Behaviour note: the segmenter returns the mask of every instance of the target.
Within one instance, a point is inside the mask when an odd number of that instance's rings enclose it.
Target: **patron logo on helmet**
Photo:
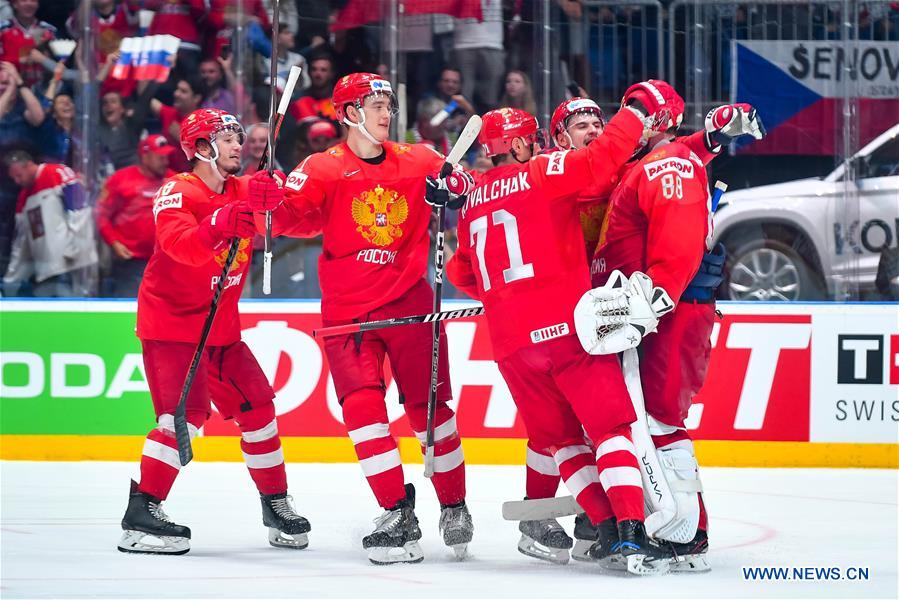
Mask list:
[[[342,78],[335,84],[332,100],[338,119],[350,128],[358,131],[369,141],[374,144],[381,144],[388,139],[391,120],[398,112],[398,103],[390,83],[378,75],[370,73],[355,73]]]

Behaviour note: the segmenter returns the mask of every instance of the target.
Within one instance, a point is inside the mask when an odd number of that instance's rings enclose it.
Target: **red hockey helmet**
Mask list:
[[[603,112],[596,102],[589,98],[578,97],[574,97],[560,103],[553,113],[550,124],[550,131],[553,137],[560,133],[564,132],[567,128],[568,121],[571,116],[582,113],[595,114],[604,125],[605,121]]]
[[[242,126],[236,117],[220,109],[199,109],[190,113],[181,123],[180,142],[182,149],[189,160],[193,159],[197,153],[196,143],[201,139],[208,141],[215,149],[214,142],[216,137],[220,132],[231,131],[241,136],[241,144],[245,134]],[[214,155],[213,160],[218,157]]]
[[[390,83],[379,75],[371,73],[353,73],[339,79],[333,88],[332,101],[338,120],[343,122],[346,116],[345,111],[345,106],[350,103],[359,108],[367,97],[376,94],[385,94],[389,97],[391,114],[395,114],[398,110],[398,102]]]
[[[511,148],[511,143],[514,138],[523,137],[531,144],[536,142],[538,138],[538,123],[536,117],[523,110],[514,108],[500,108],[486,113],[482,119],[482,127],[479,136],[479,141],[488,157],[508,153]]]
[[[679,126],[682,122],[685,109],[685,104],[683,99],[671,85],[662,80],[648,80],[632,85],[625,93],[625,97],[632,88],[639,88],[653,97],[660,107],[656,114],[652,130],[662,132]]]

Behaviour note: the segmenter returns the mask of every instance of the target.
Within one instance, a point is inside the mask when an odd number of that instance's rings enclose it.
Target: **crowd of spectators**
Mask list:
[[[44,295],[133,296],[152,246],[152,214],[147,214],[152,193],[166,175],[189,167],[179,145],[180,121],[196,107],[217,107],[237,115],[247,131],[243,172],[254,173],[266,147],[272,59],[276,61],[277,87],[282,90],[292,66],[304,67],[280,135],[276,157],[279,168],[289,171],[309,154],[327,149],[346,135],[329,100],[336,79],[346,73],[363,70],[389,75],[387,30],[381,23],[341,30],[339,12],[354,0],[281,0],[277,53],[271,47],[271,0],[0,0],[0,270],[2,295]],[[436,14],[400,15],[399,78],[407,83],[405,139],[448,151],[468,116],[503,105],[539,112],[530,76],[537,73],[535,45],[542,33],[543,0],[481,0],[483,21]],[[599,6],[579,0],[548,0],[559,37],[559,49],[570,79],[580,82],[597,96],[605,91],[596,75],[623,57],[652,51],[645,40],[653,35],[644,10],[610,3]],[[180,39],[165,82],[116,77],[124,38],[165,34]],[[278,239],[275,250],[283,259],[276,295],[307,296],[317,294],[314,267],[318,244]],[[865,11],[864,24],[876,39],[897,39],[899,5],[880,3],[887,10]],[[736,5],[718,19],[739,37],[758,25],[751,9]],[[53,268],[22,268],[28,262],[42,261],[41,238],[57,236],[48,247],[65,248],[63,260],[53,260]],[[827,38],[829,24],[840,16],[826,11],[812,19],[814,35]],[[469,165],[482,169],[485,160],[472,152]],[[646,74],[623,74],[628,80],[645,78]],[[603,37],[603,28],[623,34]],[[94,216],[90,224],[83,223],[85,211]],[[639,24],[643,38],[632,37]],[[671,0],[659,3],[665,11]]]

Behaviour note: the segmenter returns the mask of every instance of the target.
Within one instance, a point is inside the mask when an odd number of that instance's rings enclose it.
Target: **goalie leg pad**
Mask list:
[[[657,538],[686,544],[696,536],[700,518],[700,509],[699,494],[702,488],[698,473],[698,465],[693,452],[692,444],[688,439],[673,443],[658,450],[659,461],[674,496],[677,506],[676,517],[669,522],[651,533]]]
[[[638,417],[631,426],[631,433],[642,478],[647,516],[645,522],[646,532],[653,537],[659,537],[660,530],[666,534],[665,540],[684,543],[690,542],[696,531],[689,532],[689,520],[686,525],[678,517],[678,503],[671,486],[660,456],[657,452],[650,433],[648,420],[645,411],[640,376],[639,359],[635,350],[628,350],[622,354],[622,370],[627,388]]]

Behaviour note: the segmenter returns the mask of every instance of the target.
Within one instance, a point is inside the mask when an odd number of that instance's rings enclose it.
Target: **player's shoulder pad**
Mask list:
[[[656,179],[666,173],[675,173],[686,179],[695,178],[698,170],[704,169],[702,162],[687,146],[679,142],[671,142],[649,153],[640,163],[641,174],[651,181]]]

